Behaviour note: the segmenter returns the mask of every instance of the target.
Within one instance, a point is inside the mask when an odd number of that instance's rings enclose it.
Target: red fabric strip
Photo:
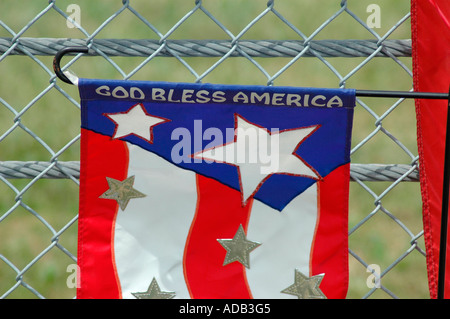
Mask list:
[[[96,298],[101,298],[105,299],[120,298],[121,294],[114,264],[113,247],[114,223],[118,208],[117,201],[98,198],[109,188],[106,177],[123,180],[127,177],[128,161],[128,151],[125,143],[118,140],[113,140],[109,137],[101,135],[82,129],[81,142],[80,194],[80,201],[78,225],[78,263],[80,274],[80,281],[77,295],[77,299]]]
[[[437,298],[437,288],[439,257],[440,227],[441,215],[445,141],[445,134],[447,110],[447,100],[424,100],[416,99],[416,106],[418,150],[420,159],[420,178],[423,207],[423,214],[424,234],[427,256],[427,264],[430,294],[431,298]],[[411,5],[412,26],[414,86],[415,91],[428,92],[448,92],[450,83],[450,31],[449,27],[450,9],[450,0],[412,0]],[[450,287],[450,262],[447,261],[446,287]]]
[[[320,288],[325,295],[330,299],[344,299],[347,293],[348,285],[348,195],[350,172],[350,164],[346,164],[338,168],[325,177],[322,181],[318,182],[319,210],[319,214],[311,257],[311,276],[326,273],[321,283]]]
[[[246,206],[242,208],[240,192],[225,186],[213,179],[198,175],[197,179],[198,199],[196,215],[194,219],[186,245],[184,259],[185,278],[192,298],[201,299],[245,299],[252,298],[247,282],[244,266],[238,262],[233,262],[224,266],[223,263],[227,252],[216,239],[232,239],[241,223],[246,232],[253,199],[249,200]]]

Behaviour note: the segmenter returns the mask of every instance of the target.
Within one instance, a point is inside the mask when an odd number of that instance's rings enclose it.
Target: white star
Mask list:
[[[150,143],[154,142],[153,141],[153,127],[159,124],[169,121],[168,119],[163,118],[147,114],[142,104],[141,103],[135,105],[126,112],[122,113],[103,114],[112,120],[116,124],[116,128],[113,137],[115,139],[133,134],[146,140]]]
[[[209,161],[231,164],[237,167],[243,204],[245,205],[248,199],[256,193],[261,185],[273,174],[284,174],[307,177],[318,180],[322,177],[299,156],[295,153],[301,143],[313,133],[319,126],[314,126],[271,132],[248,121],[236,114],[235,117],[235,138],[233,142],[214,147],[195,154],[192,156]]]

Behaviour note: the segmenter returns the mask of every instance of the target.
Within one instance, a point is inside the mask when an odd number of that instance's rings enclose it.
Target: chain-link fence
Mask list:
[[[41,1],[23,1],[3,0],[0,4],[0,70],[2,77],[0,88],[0,295],[4,298],[71,298],[75,296],[79,159],[79,103],[77,88],[56,78],[52,69],[52,58],[58,50],[69,45],[88,45],[92,54],[66,57],[62,64],[82,77],[234,84],[254,84],[392,90],[412,90],[409,0],[304,0],[288,1],[274,0],[188,1],[184,0],[76,1],[65,0]],[[412,100],[379,98],[358,98],[354,121],[349,222],[350,270],[349,298],[429,298],[423,243],[414,104]]]

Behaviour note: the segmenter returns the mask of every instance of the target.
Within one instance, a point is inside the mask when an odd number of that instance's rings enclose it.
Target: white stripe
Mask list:
[[[135,176],[134,188],[148,195],[143,198],[132,199],[124,211],[119,210],[116,222],[114,249],[117,270],[123,298],[134,298],[131,292],[145,292],[154,276],[162,291],[174,291],[177,298],[190,298],[185,282],[182,261],[187,236],[195,213],[197,201],[196,178],[193,172],[181,169],[174,169],[173,165],[160,157],[128,143],[130,162],[128,176]],[[296,298],[279,292],[294,283],[294,269],[298,269],[308,276],[310,251],[315,229],[317,216],[317,186],[313,186],[293,200],[281,213],[255,200],[253,205],[246,238],[263,244],[250,253],[250,269],[247,269],[247,279],[254,298]]]
[[[185,284],[182,262],[186,240],[196,209],[197,195],[195,173],[181,169],[174,169],[174,166],[159,156],[127,143],[129,150],[129,156],[130,160],[128,176],[135,176],[134,188],[147,195],[143,198],[131,199],[124,211],[119,210],[116,222],[114,247],[117,270],[122,290],[122,298],[134,298],[131,292],[146,292],[154,276],[162,291],[174,291],[177,298],[189,298],[189,294]]]
[[[247,236],[248,240],[260,242],[260,246],[250,253],[250,269],[246,269],[248,282],[254,298],[267,298],[271,299],[282,298],[297,298],[280,292],[294,283],[294,270],[298,269],[309,277],[309,267],[311,247],[315,230],[317,218],[317,185],[315,184],[297,197],[281,212],[274,210],[258,201],[254,201],[248,227]]]

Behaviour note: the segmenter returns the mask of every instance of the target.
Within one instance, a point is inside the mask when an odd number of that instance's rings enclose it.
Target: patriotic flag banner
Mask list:
[[[423,206],[424,237],[426,246],[429,286],[431,298],[436,298],[438,285],[441,215],[442,203],[446,124],[448,101],[442,100],[416,100],[417,128],[418,146],[420,161],[420,178]],[[431,92],[448,92],[450,84],[450,0],[412,0],[411,6],[414,79],[414,91]],[[450,297],[450,263],[447,258],[446,267],[446,298]]]
[[[350,143],[355,95],[354,90],[196,84],[135,81],[112,81],[79,79],[82,113],[81,162],[78,261],[79,268],[78,298],[187,298],[206,299],[287,298],[345,298],[348,284],[348,207]]]

